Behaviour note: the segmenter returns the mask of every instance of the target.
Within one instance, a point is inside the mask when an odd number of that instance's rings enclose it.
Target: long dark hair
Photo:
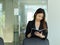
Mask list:
[[[37,9],[34,15],[34,20],[33,18],[34,22],[38,13],[43,13],[43,19],[41,21],[43,25],[43,28],[46,28],[46,24],[45,17],[45,13],[44,9],[40,8],[38,9]]]

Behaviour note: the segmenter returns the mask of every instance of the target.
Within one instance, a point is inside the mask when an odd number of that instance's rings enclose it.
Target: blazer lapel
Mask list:
[[[36,29],[35,25],[35,21],[32,21],[32,28]],[[39,30],[42,29],[42,21],[39,27]]]

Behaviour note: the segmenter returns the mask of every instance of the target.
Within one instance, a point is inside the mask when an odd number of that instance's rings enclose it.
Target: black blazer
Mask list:
[[[29,21],[27,25],[26,30],[25,36],[27,39],[27,36],[31,31],[32,28],[35,28],[35,21],[33,20],[34,21]],[[42,39],[46,39],[47,37],[48,32],[47,29],[44,33],[43,31],[43,35],[45,35],[45,38]],[[43,27],[42,21],[39,28],[39,30],[44,28]],[[34,38],[39,38],[41,37],[34,36]],[[46,25],[47,26],[47,22]],[[49,27],[45,27],[47,28]],[[32,35],[33,35],[33,34],[32,33]],[[32,37],[32,36],[31,35],[31,37]]]

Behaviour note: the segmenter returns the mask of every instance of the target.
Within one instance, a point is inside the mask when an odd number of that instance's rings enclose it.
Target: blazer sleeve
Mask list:
[[[30,25],[30,21],[29,21],[26,27],[25,37],[27,37],[27,36],[31,31]]]
[[[43,35],[45,35],[45,38],[43,39],[46,39],[48,34],[48,30],[47,21],[46,24],[46,29],[47,27],[46,31],[43,32]]]

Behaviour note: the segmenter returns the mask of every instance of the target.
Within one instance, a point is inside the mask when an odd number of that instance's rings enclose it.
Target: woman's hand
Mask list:
[[[34,34],[39,37],[41,38],[45,38],[45,36],[41,34],[43,33],[41,32],[42,33],[36,32]]]
[[[31,33],[30,32],[27,36],[29,39],[31,37]]]

